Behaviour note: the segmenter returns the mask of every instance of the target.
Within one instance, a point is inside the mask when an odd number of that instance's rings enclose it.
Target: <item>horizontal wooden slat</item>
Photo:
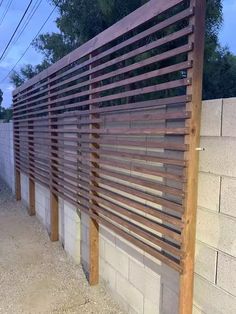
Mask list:
[[[23,100],[17,101],[15,103],[16,105],[33,97],[38,96],[43,93],[48,92],[48,85],[52,83],[60,78],[61,80],[65,76],[81,69],[86,66],[88,66],[102,58],[106,56],[132,44],[142,39],[151,34],[161,30],[164,28],[169,26],[180,20],[190,16],[193,14],[193,8],[191,7],[185,10],[154,26],[141,33],[140,33],[113,47],[96,56],[95,56],[68,70],[58,75],[54,78],[45,83],[39,86],[44,90],[37,92],[33,92],[39,89],[39,87],[32,88],[29,93],[25,93],[31,95],[23,98]],[[83,77],[86,75],[90,75],[95,73],[98,71],[97,67],[94,67],[89,70],[84,72],[81,74],[72,76],[72,77],[56,84],[51,85],[54,89],[62,86],[66,84],[70,83]],[[96,78],[90,81],[91,84],[95,83],[99,80]],[[107,78],[105,77],[98,79],[101,80]],[[118,73],[114,75],[118,75]]]
[[[191,19],[195,13],[192,3],[181,0],[152,0],[147,4],[119,22],[15,90],[13,94],[14,138],[15,159],[16,169],[25,173],[32,180],[50,189],[51,193],[66,200],[78,209],[87,213],[91,218],[107,227],[149,254],[178,271],[182,271],[182,261],[185,257],[185,252],[181,249],[186,222],[184,218],[185,209],[186,190],[189,159],[188,152],[191,147],[186,139],[194,131],[188,124],[193,115],[189,105],[192,99],[191,91],[192,79],[190,74],[195,62],[190,54],[195,48],[194,35],[195,29]]]

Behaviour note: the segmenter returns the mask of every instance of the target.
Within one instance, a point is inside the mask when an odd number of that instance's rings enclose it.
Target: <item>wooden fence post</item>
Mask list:
[[[33,179],[31,178],[29,178],[29,205],[28,212],[30,216],[36,215],[35,214],[35,183]]]
[[[13,137],[14,149],[14,153],[15,171],[15,193],[16,201],[20,201],[21,199],[21,178],[20,169],[19,171],[16,167],[17,158],[16,160],[16,151],[18,150],[19,152],[19,148],[17,150],[16,144],[16,137],[18,137],[18,145],[20,145],[19,130],[19,122],[17,122],[13,120]]]
[[[34,144],[30,144],[31,139],[32,140],[34,141],[33,132],[33,124],[32,126],[28,120],[28,148],[29,166],[29,203],[28,212],[30,216],[36,215],[35,214],[35,184],[34,179],[30,176],[31,174],[31,170],[35,169],[34,168],[34,161],[30,158],[34,159],[34,148],[33,150]]]
[[[192,80],[192,84],[187,87],[187,95],[192,95],[192,100],[187,105],[187,111],[191,111],[191,117],[186,123],[190,130],[190,134],[186,138],[186,142],[189,146],[189,150],[186,157],[188,161],[188,165],[186,189],[187,193],[185,201],[185,213],[183,218],[186,225],[185,226],[183,234],[183,238],[182,249],[185,255],[182,261],[183,271],[180,277],[180,290],[179,313],[182,314],[192,314],[193,298],[194,266],[195,252],[196,222],[197,198],[198,170],[198,163],[199,155],[196,149],[199,145],[200,133],[201,103],[202,99],[202,77],[203,67],[204,45],[205,19],[205,8],[206,4],[205,0],[192,0],[191,3],[195,11],[194,17],[190,18],[190,23],[195,26],[193,35],[189,36],[189,41],[194,43],[194,50],[188,54],[188,59],[193,61],[193,67],[187,71],[189,80]]]
[[[53,173],[53,170],[57,171],[57,167],[55,167],[56,161],[52,162],[52,158],[57,158],[58,156],[57,152],[58,148],[57,149],[55,145],[52,144],[56,144],[58,143],[57,139],[52,138],[53,136],[57,136],[58,135],[57,130],[57,126],[52,125],[51,123],[57,121],[57,119],[52,117],[51,116],[51,107],[49,104],[49,126],[50,132],[49,132],[51,139],[50,138],[51,143],[50,152],[49,151],[50,157],[50,240],[54,242],[59,240],[59,203],[58,196],[53,190],[53,181],[57,178],[55,173]],[[49,88],[49,96],[50,94],[50,83],[48,84]],[[52,128],[56,128],[53,131]],[[49,103],[50,101],[50,96],[49,98]]]
[[[89,217],[89,281],[90,285],[96,285],[99,281],[99,225],[97,221],[91,217]],[[93,143],[93,139],[97,139],[99,134],[94,133],[90,133],[90,148],[91,152],[90,155],[90,159],[94,160],[99,158],[98,154],[93,152],[93,150],[98,148],[98,143]],[[95,179],[94,175],[94,171],[90,170],[90,201],[91,207],[93,204],[97,205],[96,201],[93,200],[93,195],[96,195],[96,192],[93,191],[93,187],[95,183],[94,180]],[[90,126],[91,130],[100,128],[98,124],[91,121]],[[90,166],[98,169],[98,163],[91,160]],[[90,120],[98,118],[97,114],[90,114],[89,117]],[[96,87],[94,84],[90,84],[90,90]],[[90,105],[90,111],[97,105]],[[91,94],[89,99],[91,99],[97,96]],[[91,74],[90,79],[91,79],[95,76]],[[92,58],[94,54],[90,54],[90,58]],[[90,210],[91,213],[93,211],[90,206]],[[90,69],[94,66],[91,64]]]
[[[15,189],[16,201],[20,201],[21,199],[21,176],[20,171],[15,168]]]

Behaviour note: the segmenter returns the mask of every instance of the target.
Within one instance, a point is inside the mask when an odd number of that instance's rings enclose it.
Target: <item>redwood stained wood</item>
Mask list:
[[[55,114],[51,113],[55,118],[62,117],[68,117],[78,115],[86,115],[94,113],[117,112],[115,111],[126,110],[130,110],[134,109],[143,108],[167,106],[175,106],[179,104],[181,105],[184,103],[191,101],[191,95],[184,95],[182,96],[170,97],[162,99],[159,99],[151,101],[147,101],[131,103],[126,104],[115,107],[116,106],[108,107],[104,107],[87,110],[78,110],[73,112],[67,112],[60,114]],[[26,118],[28,119],[22,119],[21,117],[20,121],[14,114],[14,121],[16,122],[35,121],[40,120],[38,121],[45,120],[45,118],[31,117]],[[47,117],[46,120],[48,119]]]
[[[52,83],[60,78],[61,79],[67,75],[93,63],[102,58],[123,48],[136,42],[143,38],[169,26],[173,24],[178,21],[180,21],[185,18],[193,15],[193,8],[191,7],[183,11],[156,25],[137,35],[132,37],[110,49],[107,50],[97,56],[90,58],[84,62],[58,75],[54,79],[50,79],[50,83]],[[59,83],[53,85],[53,89],[69,83],[82,77],[86,75],[90,75],[99,70],[95,67],[81,74],[75,75],[71,78],[63,81]],[[40,88],[45,87],[43,90],[35,93],[34,92],[33,97],[37,96],[48,91],[47,86],[49,85],[46,83],[40,84]],[[15,103],[17,108],[18,103],[25,101],[32,97],[32,96],[27,96],[21,101]],[[90,80],[91,85],[92,84],[97,82],[97,78]],[[31,93],[39,88],[38,86],[35,88],[31,89],[29,93]],[[107,77],[98,78],[100,79],[104,79]],[[161,60],[156,60],[159,61]]]
[[[196,177],[197,157],[195,151],[199,129],[199,108],[202,61],[203,7],[199,0],[190,0],[189,8],[185,0],[152,0],[145,5],[63,58],[47,69],[15,90],[13,94],[15,162],[16,168],[16,188],[20,178],[20,172],[26,173],[32,183],[37,182],[49,188],[51,195],[51,239],[58,240],[58,198],[61,197],[89,215],[89,284],[96,284],[98,280],[98,242],[99,224],[103,225],[152,256],[181,273],[180,296],[180,314],[191,313],[191,309],[195,223]]]
[[[99,225],[97,221],[93,217],[89,217],[89,281],[90,285],[96,285],[99,281]],[[98,169],[99,165],[99,156],[96,151],[94,153],[94,148],[99,150],[99,146],[97,143],[93,143],[93,139],[99,138],[97,132],[100,126],[98,123],[90,123],[90,130],[91,131],[90,138],[90,142],[89,146],[91,149],[91,158],[90,163],[91,161],[91,167]],[[91,170],[90,175],[90,179],[89,183],[90,187],[89,196],[90,196],[89,201],[89,212],[92,213],[95,211],[93,206],[97,206],[97,202],[95,198],[97,195],[93,188],[96,184],[93,179],[93,173]],[[90,94],[89,98],[91,103],[96,96],[97,95],[92,92],[96,85],[92,83],[89,87]],[[98,114],[91,114],[89,117],[91,120],[99,118]],[[92,68],[96,65],[91,63],[90,68]],[[95,105],[90,104],[91,110]],[[94,54],[90,54],[89,58],[92,58]],[[90,79],[94,78],[91,74]]]
[[[151,0],[145,5],[136,10],[132,13],[122,19],[118,22],[95,37],[60,60],[56,63],[40,73],[38,76],[31,79],[22,86],[13,91],[13,96],[27,89],[33,85],[53,74],[59,70],[63,68],[68,64],[72,63],[82,57],[90,54],[95,50],[113,40],[125,34],[146,22],[150,20],[154,17],[171,8],[184,1],[182,0],[169,0],[168,3],[164,0],[159,0],[158,3],[154,0]]]
[[[166,91],[170,89],[187,86],[191,84],[191,78],[187,78],[189,79],[181,79],[165,83],[163,83],[155,85],[137,89],[130,91],[121,93],[117,93],[107,96],[95,98],[91,99],[93,100],[88,100],[82,101],[67,105],[66,108],[69,109],[76,107],[80,107],[93,104],[97,104],[101,102],[113,101],[122,98],[137,96],[141,94],[146,95],[144,94],[149,94],[155,92],[162,91]],[[57,112],[64,109],[65,105],[59,105],[55,107],[51,107],[49,110],[50,113]],[[20,117],[24,117],[27,116],[29,117],[35,114],[35,112],[31,112],[29,113],[21,114]],[[46,107],[45,109],[40,110],[36,113],[38,114],[47,113],[48,109]],[[59,102],[61,102],[65,101],[69,99],[64,97],[64,99],[60,99]],[[46,104],[40,105],[37,107],[44,107],[48,104],[46,103]],[[15,114],[16,118],[18,117],[18,114]],[[55,103],[58,104],[58,101]]]
[[[20,169],[16,167],[15,172],[15,190],[16,200],[19,201],[21,200],[21,180]]]
[[[189,164],[187,174],[187,179],[186,188],[188,192],[185,199],[185,207],[186,209],[183,216],[183,220],[185,223],[185,227],[182,232],[183,241],[182,245],[182,249],[185,253],[185,258],[180,261],[183,268],[180,277],[180,290],[179,313],[182,314],[191,314],[193,305],[193,290],[194,272],[195,250],[197,199],[198,175],[198,164],[199,152],[195,149],[199,146],[200,138],[200,128],[201,112],[202,90],[203,61],[204,53],[205,17],[206,7],[206,1],[193,0],[195,15],[189,21],[195,25],[195,32],[190,38],[195,44],[195,50],[187,55],[189,60],[194,60],[192,68],[188,70],[188,77],[191,77],[192,81],[192,85],[187,88],[187,93],[192,94],[192,101],[187,106],[187,110],[191,110],[192,114],[190,119],[186,122],[186,126],[190,127],[191,131],[189,136],[185,137],[185,141],[189,146],[189,150],[185,157],[189,159]]]
[[[127,85],[152,78],[172,73],[178,71],[184,70],[190,68],[192,64],[192,60],[176,64],[170,66],[146,73],[139,75],[137,75],[133,78],[128,79],[119,81],[114,83],[108,84],[98,88],[94,88],[92,92],[88,90],[60,98],[56,101],[48,102],[52,105],[62,101],[73,99],[74,97],[78,97],[95,94],[104,91]],[[85,82],[78,84],[76,84],[68,88],[60,89],[60,93],[56,92],[50,94],[51,97],[55,96],[59,96],[64,93],[69,91],[72,92],[77,89],[83,87],[88,87],[92,84],[98,83],[103,80],[111,78],[115,76],[120,75],[143,66],[142,62],[138,62],[138,66],[133,66],[135,65],[129,66],[127,70],[126,67],[114,72],[109,72],[109,75],[107,74],[92,80],[88,80]],[[32,101],[28,101],[27,104],[31,106],[35,104],[40,101],[47,100],[49,97],[45,96]],[[23,111],[26,109],[20,109],[21,107],[26,105],[24,104],[15,108],[15,112],[16,116],[18,111]],[[31,107],[33,109],[46,105],[44,103]],[[165,38],[161,38],[161,43],[166,42]],[[181,31],[185,36],[186,34],[186,30],[185,32]],[[129,53],[124,56],[128,58]],[[146,59],[146,64],[149,60],[150,59]],[[105,63],[103,66],[106,67]],[[189,29],[192,31],[192,28]],[[124,61],[124,58],[121,59]],[[145,47],[146,52],[146,46]]]
[[[36,214],[35,207],[35,183],[33,179],[31,178],[29,178],[29,203],[28,212],[30,216],[34,216]]]

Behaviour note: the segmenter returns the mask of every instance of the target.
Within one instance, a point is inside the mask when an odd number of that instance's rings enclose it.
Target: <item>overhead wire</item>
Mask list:
[[[9,0],[6,6],[6,8],[4,12],[3,13],[2,17],[0,19],[0,26],[1,26],[8,12],[13,1],[14,0]]]
[[[29,14],[24,23],[19,31],[18,35],[17,33],[15,39],[13,39],[12,43],[7,52],[2,58],[0,61],[2,61],[6,58],[10,51],[14,46],[20,38],[24,32],[26,28],[30,22],[37,11],[39,7],[42,2],[42,0],[37,0],[29,13]]]
[[[34,0],[30,0],[27,7],[24,12],[16,28],[7,44],[0,57],[0,62],[2,58],[7,50],[13,39],[23,20],[29,9],[33,1]]]
[[[1,83],[5,81],[14,70],[19,63],[23,58],[31,46],[32,44],[39,35],[41,31],[44,27],[54,12],[57,7],[57,5],[56,5],[51,12],[47,18],[41,26],[37,33],[32,40],[25,50],[24,52],[15,64],[7,74],[1,81]]]

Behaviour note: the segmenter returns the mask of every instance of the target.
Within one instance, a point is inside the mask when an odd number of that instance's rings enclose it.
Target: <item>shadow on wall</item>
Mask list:
[[[100,276],[106,284],[111,290],[114,298],[118,299],[123,305],[127,312],[132,312],[149,314],[153,313],[168,314],[178,314],[179,284],[179,274],[174,270],[157,260],[153,258],[114,233],[103,227],[100,227]]]

